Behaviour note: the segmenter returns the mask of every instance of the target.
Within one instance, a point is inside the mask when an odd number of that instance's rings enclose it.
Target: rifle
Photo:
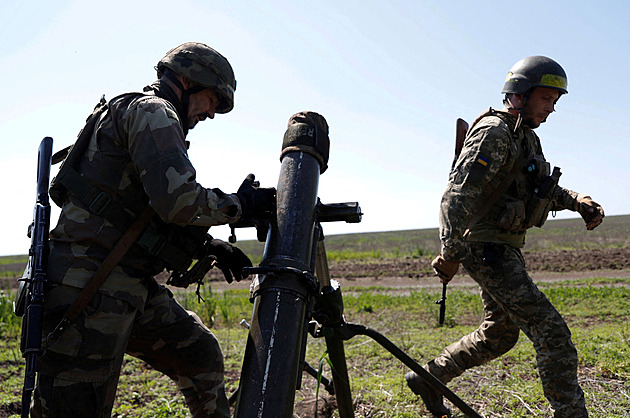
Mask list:
[[[454,157],[451,168],[451,173],[454,168],[463,148],[463,146],[469,126],[465,120],[458,118],[456,121],[456,133],[455,150]],[[439,318],[439,324],[440,326],[444,324],[445,320],[446,303],[447,283],[443,283],[442,292],[442,298],[435,302],[436,304],[440,305]],[[440,271],[440,275],[442,274]]]
[[[453,169],[461,153],[466,135],[469,128],[468,123],[464,120],[459,117],[456,121],[456,134],[455,149],[454,158],[452,164],[451,170]]]
[[[19,282],[18,296],[14,306],[14,314],[23,317],[20,349],[26,361],[24,384],[22,394],[22,409],[21,416],[25,418],[29,416],[31,397],[35,384],[37,369],[37,358],[41,351],[42,315],[48,256],[48,248],[50,217],[50,206],[48,194],[53,138],[45,137],[40,144],[38,153],[37,189],[36,202],[34,210],[33,223],[29,226],[28,235],[31,239],[28,262],[23,275]]]

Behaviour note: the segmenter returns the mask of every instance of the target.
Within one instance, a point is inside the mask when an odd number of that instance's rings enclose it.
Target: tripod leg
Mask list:
[[[327,349],[332,366],[332,378],[340,416],[340,418],[347,418],[354,417],[354,410],[351,391],[350,387],[347,367],[343,340],[332,337],[327,337],[326,340]]]
[[[354,411],[347,367],[343,340],[334,336],[325,338],[328,353],[332,366],[332,374],[334,389],[340,415],[340,418],[347,418],[354,417]],[[331,283],[328,266],[326,252],[324,242],[320,239],[318,243],[316,259],[316,274],[323,289],[331,287]]]

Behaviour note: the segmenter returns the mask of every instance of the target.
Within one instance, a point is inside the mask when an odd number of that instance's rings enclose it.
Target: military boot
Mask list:
[[[433,415],[435,417],[443,418],[444,417],[451,417],[451,411],[443,403],[443,395],[427,383],[418,375],[414,372],[408,372],[405,376],[405,378],[409,387],[413,393],[420,396],[424,402],[427,408]]]

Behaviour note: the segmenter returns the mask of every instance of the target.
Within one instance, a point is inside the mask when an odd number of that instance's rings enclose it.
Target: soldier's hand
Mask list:
[[[448,261],[443,258],[441,254],[440,254],[431,262],[431,266],[442,283],[448,283],[454,276],[457,272],[459,268],[460,262]]]
[[[257,220],[275,212],[275,189],[271,188],[260,188],[260,183],[255,180],[255,175],[250,173],[244,180],[236,193],[236,195],[241,203],[242,215],[241,217],[243,222],[248,223]]]
[[[217,266],[223,273],[227,282],[232,283],[233,279],[240,281],[248,275],[243,272],[243,268],[252,266],[250,259],[237,247],[233,246],[228,243],[218,239],[212,239],[207,245],[208,255],[212,255],[216,257]]]
[[[591,197],[586,195],[580,194],[577,199],[578,203],[578,211],[584,220],[585,221],[587,230],[592,230],[600,224],[602,223],[604,216],[604,211],[602,207],[597,202],[593,201]]]

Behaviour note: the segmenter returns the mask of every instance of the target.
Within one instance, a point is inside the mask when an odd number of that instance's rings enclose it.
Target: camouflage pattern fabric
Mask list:
[[[216,113],[229,113],[234,107],[234,95],[236,87],[236,81],[233,70],[228,60],[215,50],[204,44],[197,42],[187,42],[170,50],[159,62],[157,66],[159,72],[163,71],[162,67],[166,67],[205,87],[212,88],[218,93],[220,102],[216,109]]]
[[[223,360],[219,346],[213,335],[171,299],[166,290],[158,289],[152,276],[165,269],[162,264],[139,247],[133,246],[103,284],[84,313],[40,359],[41,374],[34,396],[34,416],[109,416],[114,399],[121,363],[125,350],[145,360],[177,382],[194,416],[229,416],[229,411],[223,388]],[[235,222],[240,216],[241,210],[237,197],[204,188],[196,180],[195,170],[188,158],[185,136],[176,108],[170,101],[150,94],[123,96],[112,103],[97,125],[78,170],[89,181],[106,191],[132,213],[138,214],[148,203],[163,222],[179,225],[208,226]],[[43,336],[47,335],[86,285],[123,233],[101,217],[88,210],[81,201],[71,194],[63,206],[57,226],[52,230],[48,271],[48,281],[52,288],[47,291],[44,313],[46,320]],[[222,208],[227,208],[229,214],[223,213]]]
[[[196,172],[188,157],[185,139],[176,111],[171,103],[159,97],[149,95],[129,98],[124,97],[111,104],[118,117],[113,121],[109,110],[97,125],[79,169],[85,178],[102,189],[107,190],[130,211],[137,214],[149,203],[162,221],[179,225],[211,226],[235,222],[240,215],[240,205],[236,196],[218,193],[202,187],[196,180]],[[66,284],[71,286],[84,287],[123,233],[115,228],[103,218],[92,213],[71,193],[68,200],[64,205],[57,226],[50,232],[51,244],[48,277],[49,282]],[[119,264],[128,277],[110,277],[99,291],[134,303],[134,294],[143,290],[142,280],[163,270],[164,266],[141,249],[133,246]],[[234,208],[231,216],[218,210],[230,206]]]
[[[486,363],[508,352],[517,342],[521,329],[531,341],[536,351],[536,360],[545,396],[553,408],[555,417],[588,417],[583,392],[578,383],[577,376],[578,359],[576,350],[571,340],[571,333],[562,317],[545,296],[536,286],[526,272],[523,258],[519,249],[506,245],[474,242],[467,244],[468,255],[462,264],[470,276],[480,285],[485,317],[479,328],[443,350],[439,356],[427,364],[427,370],[445,383],[460,375],[466,370]]]
[[[462,151],[450,176],[448,184],[441,201],[440,222],[440,233],[443,246],[442,254],[447,261],[461,261],[466,254],[464,241],[472,241],[505,243],[520,248],[525,244],[525,230],[520,230],[516,224],[511,230],[504,230],[497,225],[497,220],[511,204],[526,199],[532,193],[533,185],[531,179],[524,176],[520,168],[514,185],[507,190],[491,208],[486,216],[466,233],[470,221],[478,205],[486,199],[508,175],[514,164],[519,164],[519,155],[524,168],[529,156],[542,155],[540,141],[534,131],[526,127],[519,128],[516,137],[512,135],[517,118],[507,112],[495,111],[496,115],[484,117],[469,130]],[[577,193],[557,186],[554,196],[553,210],[557,211],[565,209],[577,210]],[[528,202],[521,202],[526,208]]]
[[[152,280],[144,296],[145,302],[141,310],[122,300],[98,294],[75,322],[65,332],[59,340],[49,346],[39,360],[40,371],[31,411],[33,417],[63,417],[67,416],[88,417],[111,417],[120,370],[125,352],[141,359],[173,380],[184,395],[187,404],[193,417],[229,417],[229,407],[224,388],[224,366],[222,354],[217,340],[195,315],[184,310],[172,297],[170,291]],[[43,336],[47,335],[57,324],[81,289],[60,285],[46,292]]]
[[[577,379],[578,358],[569,329],[559,313],[528,276],[520,249],[524,244],[527,225],[522,223],[523,215],[515,217],[509,230],[499,224],[507,210],[520,205],[527,209],[527,200],[533,193],[534,182],[523,174],[526,163],[534,154],[544,159],[539,139],[531,129],[524,127],[515,130],[516,117],[506,112],[493,111],[490,115],[480,118],[469,130],[463,149],[450,176],[441,204],[440,223],[440,235],[442,243],[442,255],[447,261],[460,261],[468,273],[480,286],[485,316],[483,322],[477,330],[444,349],[440,355],[426,365],[426,369],[446,383],[468,369],[485,363],[504,354],[515,345],[521,329],[532,342],[536,351],[537,364],[545,395],[552,407],[556,417],[587,417],[584,396]],[[519,165],[515,181],[499,198],[479,222],[467,230],[470,220],[479,206],[506,177],[515,164]],[[552,210],[577,209],[577,193],[557,186],[552,199]]]

